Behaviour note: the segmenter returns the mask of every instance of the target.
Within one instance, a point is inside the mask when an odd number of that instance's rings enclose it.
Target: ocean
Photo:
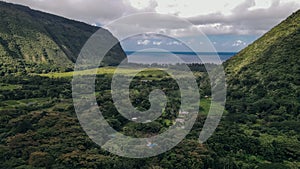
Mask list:
[[[126,52],[128,59],[129,63],[150,64],[156,63],[159,64],[166,64],[187,63],[217,63],[215,64],[221,63],[225,61],[230,58],[236,54],[235,52],[217,52],[219,53],[201,52],[197,53],[191,52],[171,52],[173,53],[165,52],[138,52],[128,51]]]

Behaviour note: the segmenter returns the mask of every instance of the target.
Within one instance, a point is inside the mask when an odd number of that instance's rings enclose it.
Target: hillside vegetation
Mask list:
[[[100,29],[104,41],[115,40],[111,33],[101,28],[95,27],[84,23],[71,20],[45,13],[33,10],[28,7],[1,2],[0,3],[0,65],[1,63],[0,72],[7,73],[21,72],[25,70],[28,72],[38,72],[61,71],[72,70],[73,65],[82,47],[91,35]],[[118,43],[107,55],[102,65],[116,65],[127,57]]]
[[[229,60],[225,64],[229,89],[228,96],[228,108],[232,114],[237,114],[239,113],[256,115],[268,122],[277,121],[281,121],[285,119],[294,120],[299,119],[300,107],[300,34],[300,10],[292,15],[261,38],[249,46],[236,56]],[[255,47],[260,49],[253,48]]]
[[[238,54],[224,63],[227,76],[227,81],[228,87],[226,108],[229,113],[225,120],[222,121],[217,133],[212,137],[209,143],[213,149],[222,157],[227,165],[245,168],[252,168],[256,164],[260,164],[261,168],[300,168],[300,162],[300,104],[300,10],[288,17],[288,18]]]

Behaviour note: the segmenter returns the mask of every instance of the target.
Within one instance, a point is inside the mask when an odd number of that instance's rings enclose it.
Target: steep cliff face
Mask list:
[[[38,11],[33,10],[28,7],[2,2],[0,2],[0,56],[3,64],[8,63],[16,64],[20,63],[37,65],[41,64],[66,68],[67,67],[72,67],[72,65],[75,61],[82,47],[90,36],[99,29],[103,30],[103,36],[107,40],[115,40],[115,37],[109,32],[101,28],[95,27],[84,23],[71,20]],[[127,57],[118,43],[107,55],[102,65],[115,65]]]

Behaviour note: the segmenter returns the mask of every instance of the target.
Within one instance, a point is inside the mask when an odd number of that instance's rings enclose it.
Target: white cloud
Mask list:
[[[237,40],[231,45],[234,47],[242,46],[246,46],[247,45],[245,41],[244,43],[242,40]]]
[[[162,41],[153,41],[153,45],[155,45],[160,46],[162,43]]]
[[[260,35],[264,33],[284,19],[290,15],[300,7],[300,1],[292,1],[276,0],[272,1],[271,5],[259,6],[261,7],[256,6],[256,1],[252,0],[248,0],[232,9],[232,14],[226,15],[220,12],[218,13],[213,13],[205,15],[201,15],[193,17],[188,18],[192,23],[201,27],[203,31],[209,34],[251,34]]]
[[[231,9],[242,2],[241,0],[222,0],[224,1],[216,0],[208,0],[210,1],[204,0],[188,0],[190,1],[184,0],[170,0],[172,1],[163,0],[157,1],[158,5],[156,9],[157,12],[165,14],[175,14],[181,17],[189,17],[199,15],[204,15],[209,13],[220,12],[227,14],[229,14]]]
[[[133,7],[139,10],[154,8],[157,6],[157,2],[154,0],[124,0],[125,3],[128,3]]]
[[[138,40],[137,43],[139,45],[148,45],[151,41],[147,39],[145,40]]]

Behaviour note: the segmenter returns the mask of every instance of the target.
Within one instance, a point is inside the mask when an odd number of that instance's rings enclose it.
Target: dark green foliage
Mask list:
[[[300,48],[300,11],[298,11],[248,47],[235,56],[224,63],[227,76],[228,93],[226,108],[229,113],[213,136],[207,144],[217,153],[217,155],[226,159],[234,159],[233,163],[228,161],[227,165],[233,168],[299,168],[299,160],[300,142],[298,138],[300,137],[299,127],[300,121],[300,103],[299,94],[300,62],[299,58]]]
[[[300,66],[299,54],[300,50],[300,11],[299,11],[291,16],[251,45],[236,56],[231,59],[224,64],[227,72],[228,92],[228,103],[227,107],[232,113],[257,114],[258,116],[266,121],[270,121],[271,116],[281,116],[287,120],[292,120],[297,119],[300,112],[299,109],[300,104],[297,92],[299,91],[299,80],[300,76],[299,72]]]
[[[103,150],[92,141],[89,138],[82,129],[78,121],[72,105],[70,78],[65,79],[61,78],[53,79],[37,76],[5,76],[0,79],[0,84],[7,87],[0,89],[3,94],[0,112],[0,168],[110,168],[114,169],[133,168],[143,168],[147,169],[152,167],[173,168],[201,168],[212,165],[213,159],[206,146],[199,144],[197,140],[198,132],[193,132],[191,139],[187,139],[170,151],[156,157],[144,159],[131,159],[119,157],[111,154]],[[170,102],[162,116],[150,123],[142,124],[131,122],[120,115],[113,105],[110,90],[111,75],[98,75],[96,81],[96,89],[99,106],[108,122],[113,127],[124,134],[139,137],[144,137],[150,134],[156,134],[165,130],[169,125],[166,120],[174,120],[178,111],[178,107],[170,104],[178,99],[178,87],[173,79],[162,76],[161,79],[155,77],[155,80],[137,76],[132,82],[130,89],[132,103],[137,107],[147,109],[147,96],[152,89],[159,88],[166,92]],[[201,127],[203,124],[203,118],[202,116],[196,124]],[[141,99],[138,103],[134,101]],[[141,80],[147,80],[147,82]]]

